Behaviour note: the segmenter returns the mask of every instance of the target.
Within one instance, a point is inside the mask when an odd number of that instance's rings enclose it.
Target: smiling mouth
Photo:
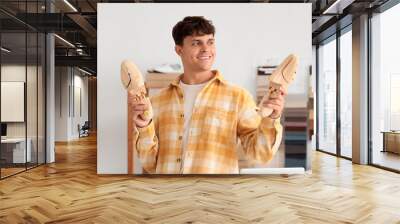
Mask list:
[[[202,60],[207,60],[211,59],[211,56],[199,56],[201,57],[197,57],[197,59]]]

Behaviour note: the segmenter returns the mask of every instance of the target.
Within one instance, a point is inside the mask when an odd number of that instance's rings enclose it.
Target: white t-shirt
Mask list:
[[[182,156],[186,150],[188,141],[188,139],[190,126],[190,122],[196,98],[198,94],[205,86],[208,82],[207,82],[200,84],[192,84],[194,85],[184,84],[181,80],[180,82],[180,86],[183,92],[184,100],[184,124],[183,143],[183,147]]]

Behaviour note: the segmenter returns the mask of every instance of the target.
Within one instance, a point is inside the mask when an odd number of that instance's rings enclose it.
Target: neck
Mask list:
[[[205,83],[213,78],[215,74],[210,70],[209,71],[195,72],[187,71],[185,70],[181,81],[186,84],[192,85]]]

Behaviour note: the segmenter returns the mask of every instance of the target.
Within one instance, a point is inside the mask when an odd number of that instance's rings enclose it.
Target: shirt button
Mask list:
[[[175,161],[180,162],[182,160],[179,158]]]
[[[182,140],[182,136],[179,136],[179,140]]]

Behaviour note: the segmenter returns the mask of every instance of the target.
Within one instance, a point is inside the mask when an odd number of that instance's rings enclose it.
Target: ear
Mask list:
[[[182,46],[179,45],[175,45],[175,51],[180,57],[182,54],[182,49],[183,51]]]

